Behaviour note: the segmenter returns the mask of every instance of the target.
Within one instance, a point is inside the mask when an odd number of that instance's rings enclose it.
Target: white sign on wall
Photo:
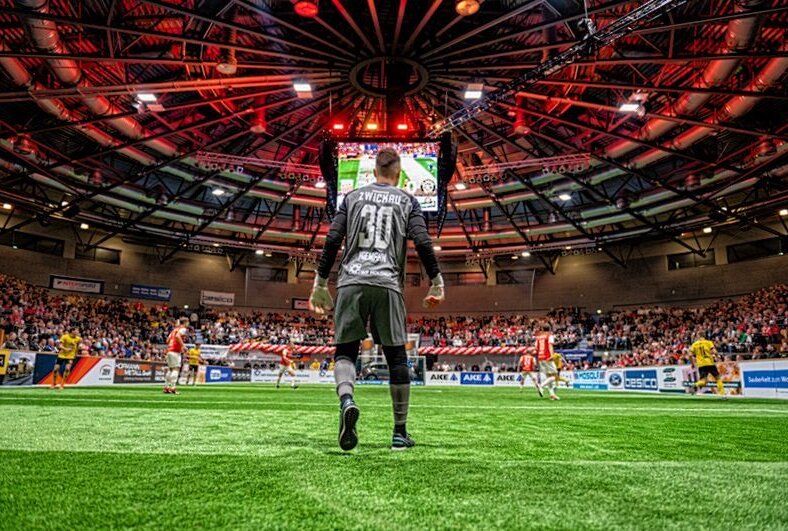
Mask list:
[[[235,302],[235,294],[231,292],[222,292],[203,290],[202,289],[200,299],[200,304],[206,306],[234,306]]]

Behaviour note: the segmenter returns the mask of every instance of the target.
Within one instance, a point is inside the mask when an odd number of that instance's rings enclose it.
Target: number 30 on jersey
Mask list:
[[[392,231],[393,211],[393,206],[379,206],[371,204],[365,204],[362,208],[360,214],[362,222],[362,228],[359,239],[359,247],[363,249],[373,248],[379,250],[383,250],[387,249],[390,241],[389,237]]]

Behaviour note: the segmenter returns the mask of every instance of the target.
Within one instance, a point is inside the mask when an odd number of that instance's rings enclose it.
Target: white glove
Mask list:
[[[441,274],[439,274],[431,280],[431,285],[427,295],[423,301],[423,308],[432,308],[437,306],[443,302],[445,298],[444,285],[443,279]]]
[[[309,301],[309,306],[311,310],[318,314],[324,314],[333,309],[334,307],[334,303],[328,288],[328,280],[316,275]]]

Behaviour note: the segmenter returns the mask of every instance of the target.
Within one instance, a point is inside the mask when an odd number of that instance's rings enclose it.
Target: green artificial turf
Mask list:
[[[407,452],[389,451],[391,414],[387,387],[359,385],[356,396],[361,409],[359,448],[346,455],[336,446],[337,405],[331,386],[275,390],[272,386],[240,385],[185,388],[180,396],[163,396],[157,387],[133,387],[0,390],[2,472],[0,482],[0,527],[10,529],[152,528],[303,529],[786,529],[788,517],[788,403],[760,400],[717,400],[705,398],[563,391],[561,403],[540,400],[531,389],[521,393],[517,388],[413,388],[410,429],[419,446]]]

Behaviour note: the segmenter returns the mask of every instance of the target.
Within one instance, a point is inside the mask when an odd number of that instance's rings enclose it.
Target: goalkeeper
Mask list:
[[[443,281],[419,203],[413,196],[396,187],[401,170],[400,155],[393,149],[383,148],[377,154],[374,172],[377,181],[347,194],[330,228],[319,264],[310,300],[311,310],[323,314],[334,307],[327,285],[328,277],[342,243],[346,239],[344,255],[339,269],[337,303],[334,314],[336,345],[335,381],[340,403],[339,446],[346,451],[353,449],[358,441],[356,430],[359,410],[354,400],[354,386],[360,341],[367,336],[368,321],[375,342],[382,345],[390,372],[390,389],[394,420],[391,450],[405,450],[415,445],[406,428],[409,404],[410,378],[405,347],[407,337],[403,288],[407,255],[407,239],[413,240],[417,253],[432,282],[423,306],[432,309],[444,300]]]

